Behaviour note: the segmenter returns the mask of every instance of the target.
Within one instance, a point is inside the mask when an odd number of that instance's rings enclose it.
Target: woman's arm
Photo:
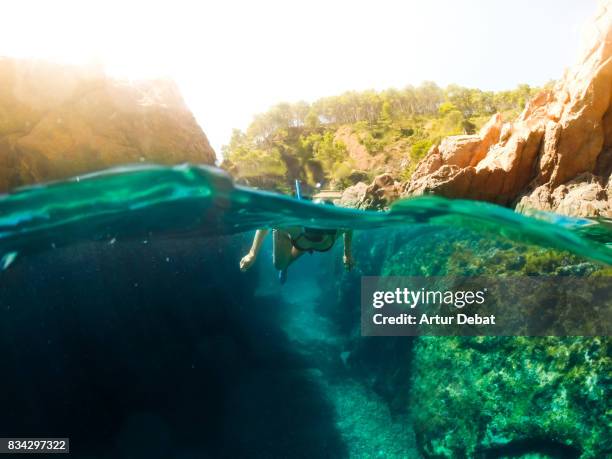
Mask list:
[[[258,229],[255,234],[251,249],[249,253],[253,255],[255,257],[257,256],[260,250],[264,240],[267,235],[269,231],[268,229]]]
[[[241,259],[240,263],[240,267],[241,271],[246,271],[255,261],[260,250],[264,240],[269,231],[268,229],[257,229],[250,251]]]
[[[352,256],[352,231],[351,230],[343,232],[343,243],[344,247],[343,260],[344,265],[346,270],[351,270],[354,264]]]

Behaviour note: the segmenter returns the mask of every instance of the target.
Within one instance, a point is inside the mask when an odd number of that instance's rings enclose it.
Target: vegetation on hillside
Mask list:
[[[322,98],[311,104],[304,102],[278,104],[266,112],[255,116],[245,133],[235,129],[228,145],[223,147],[224,167],[239,180],[257,187],[288,191],[296,178],[310,185],[318,183],[339,189],[387,170],[401,179],[408,179],[416,164],[430,148],[445,136],[475,132],[495,113],[500,112],[506,120],[514,118],[538,89],[525,84],[513,90],[494,92],[451,85],[442,89],[434,83],[427,82],[417,87],[409,86],[402,90],[348,92],[338,96]],[[360,156],[353,153],[356,145],[360,148]],[[352,145],[346,144],[347,134]]]

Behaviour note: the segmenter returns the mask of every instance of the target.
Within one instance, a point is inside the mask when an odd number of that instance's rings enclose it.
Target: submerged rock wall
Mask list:
[[[449,137],[433,148],[419,164],[409,182],[404,185],[403,196],[432,193],[450,197],[484,200],[504,205],[516,205],[519,210],[534,208],[581,216],[612,216],[612,199],[610,177],[612,170],[612,0],[601,1],[600,11],[592,27],[592,36],[577,65],[570,69],[552,90],[543,91],[532,100],[514,123],[504,123],[499,115],[495,115],[482,129],[479,134]]]
[[[420,337],[415,344],[411,405],[416,433],[423,455],[428,458],[493,457],[603,458],[608,456],[611,446],[610,416],[606,411],[606,401],[610,394],[609,378],[605,374],[610,364],[609,339],[602,337],[474,337],[452,338]]]
[[[214,164],[215,156],[206,136],[185,104],[176,85],[170,81],[124,82],[107,78],[101,70],[34,61],[0,58],[0,192],[27,184],[64,178],[121,164],[146,161],[167,164],[186,162]]]
[[[515,457],[578,458],[585,459],[606,457],[610,450],[611,428],[606,402],[610,397],[610,338],[601,337],[360,337],[360,276],[374,275],[391,276],[608,276],[610,268],[589,262],[568,253],[482,235],[479,231],[447,227],[414,228],[410,230],[359,232],[353,240],[357,264],[352,272],[339,275],[329,268],[313,270],[326,298],[318,310],[337,326],[339,333],[344,335],[344,362],[352,376],[372,388],[388,403],[390,411],[398,415],[407,410],[409,422],[414,429],[421,455],[426,458],[488,458]],[[525,301],[536,301],[538,297],[530,293]],[[341,252],[337,246],[336,261]]]

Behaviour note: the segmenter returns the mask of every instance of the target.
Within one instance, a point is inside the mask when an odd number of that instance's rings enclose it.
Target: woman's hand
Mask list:
[[[243,273],[244,272],[250,268],[255,261],[256,257],[255,256],[252,252],[250,252],[242,258],[240,262],[240,269]]]
[[[345,254],[343,257],[343,261],[344,267],[346,271],[350,271],[353,267],[354,266],[354,262],[352,256],[350,255]]]

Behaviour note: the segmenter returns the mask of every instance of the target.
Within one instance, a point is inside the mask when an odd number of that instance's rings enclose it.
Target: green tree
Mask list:
[[[428,139],[424,139],[416,142],[412,145],[411,149],[411,153],[410,157],[412,162],[415,163],[419,161],[424,158],[427,153],[432,146],[433,145],[432,141]]]
[[[453,111],[457,111],[457,108],[452,102],[448,101],[441,103],[438,109],[438,112],[440,116],[444,116]]]
[[[347,153],[346,146],[342,142],[334,140],[334,136],[333,133],[328,131],[314,140],[313,146],[314,158],[322,164],[324,171],[330,174],[332,173],[335,166],[339,163],[343,162],[347,157]]]
[[[367,172],[374,174],[400,165],[409,155],[412,165],[399,172],[404,179],[408,178],[418,161],[424,157],[430,147],[446,136],[474,132],[488,120],[493,113],[500,111],[507,121],[518,114],[538,90],[525,84],[511,90],[493,92],[453,85],[442,88],[432,82],[425,82],[417,87],[411,86],[383,91],[349,91],[339,95],[322,98],[310,104],[306,102],[280,103],[255,116],[245,132],[236,129],[222,151],[224,159],[223,166],[238,178],[253,180],[258,174],[269,179],[264,183],[280,189],[289,187],[295,178],[314,182],[326,179],[338,184],[346,183],[354,168],[345,145],[334,140],[338,129],[348,127],[381,167]]]
[[[318,129],[320,127],[321,123],[318,114],[314,108],[310,108],[305,118],[305,122],[304,123],[306,128],[312,130]]]

